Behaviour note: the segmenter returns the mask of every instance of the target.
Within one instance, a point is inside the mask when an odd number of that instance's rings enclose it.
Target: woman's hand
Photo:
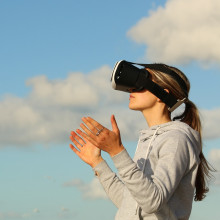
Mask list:
[[[111,117],[112,131],[111,131],[103,126],[93,119],[89,117],[85,118],[86,117],[82,118],[83,123],[80,124],[80,126],[84,132],[78,129],[77,133],[92,144],[98,148],[108,153],[112,157],[117,154],[121,152],[124,148],[124,147],[121,142],[120,132],[119,130],[114,116],[112,115]]]
[[[101,156],[101,150],[95,146],[85,138],[83,139],[77,134],[76,133],[72,131],[71,134],[70,138],[72,142],[73,142],[75,146],[74,146],[71,144],[70,143],[70,148],[86,163],[90,165],[92,167],[94,167],[103,160]]]

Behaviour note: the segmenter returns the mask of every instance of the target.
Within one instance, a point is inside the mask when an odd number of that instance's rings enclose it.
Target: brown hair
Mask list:
[[[202,149],[202,145],[201,130],[202,130],[199,112],[195,104],[188,99],[188,95],[190,90],[190,83],[188,79],[185,74],[178,69],[174,67],[168,66],[164,64],[167,67],[172,70],[181,77],[184,81],[186,85],[187,91],[184,91],[177,81],[171,76],[167,74],[156,70],[148,69],[152,74],[152,78],[154,82],[155,82],[163,88],[168,90],[171,93],[178,99],[182,100],[183,98],[187,98],[185,106],[184,112],[179,115],[175,116],[172,120],[179,120],[187,124],[195,130],[199,132],[200,136],[201,148]],[[205,158],[203,154],[202,150],[199,156],[200,162],[197,173],[195,185],[196,191],[195,189],[194,201],[200,201],[204,199],[206,195],[209,190],[208,186],[208,181],[212,176],[210,172],[215,171]]]

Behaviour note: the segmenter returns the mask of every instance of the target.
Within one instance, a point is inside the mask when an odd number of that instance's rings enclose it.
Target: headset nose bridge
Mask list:
[[[130,88],[127,90],[131,93],[136,89],[134,88]]]

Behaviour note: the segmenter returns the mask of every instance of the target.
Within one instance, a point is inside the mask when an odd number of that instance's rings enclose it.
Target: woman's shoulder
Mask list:
[[[161,131],[160,132],[155,140],[155,143],[154,143],[158,150],[165,149],[163,148],[170,149],[181,151],[192,151],[190,150],[196,151],[200,150],[200,145],[201,147],[199,133],[193,129],[188,125],[182,122],[178,122],[174,121],[175,122],[170,123],[170,125],[165,128],[166,127],[161,127]]]
[[[166,138],[178,139],[181,138],[190,138],[188,139],[194,138],[199,139],[199,133],[192,128],[187,124],[183,122],[179,121],[171,121],[170,123],[164,124],[160,126],[160,132],[157,133],[161,135],[161,137]]]

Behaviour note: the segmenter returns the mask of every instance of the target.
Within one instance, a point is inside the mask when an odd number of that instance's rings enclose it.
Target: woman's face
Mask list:
[[[142,90],[144,91],[135,92],[131,92],[130,95],[129,100],[130,100],[129,104],[129,108],[133,110],[138,110],[143,112],[145,110],[153,108],[156,105],[158,98],[149,91],[147,90]]]

